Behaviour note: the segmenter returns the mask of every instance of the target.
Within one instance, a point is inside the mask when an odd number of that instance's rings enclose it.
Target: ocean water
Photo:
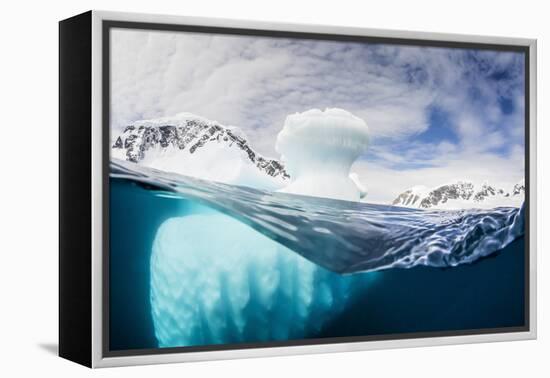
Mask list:
[[[341,337],[452,331],[523,326],[525,321],[524,304],[524,209],[506,208],[460,211],[427,211],[268,192],[210,182],[154,170],[126,162],[111,162],[110,189],[110,349],[115,350],[167,347],[200,346]]]

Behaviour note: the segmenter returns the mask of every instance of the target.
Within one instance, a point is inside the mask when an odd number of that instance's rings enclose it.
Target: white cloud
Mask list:
[[[115,131],[138,119],[156,117],[188,111],[229,124],[237,125],[252,135],[266,133],[271,136],[280,129],[287,114],[313,108],[336,107],[346,108],[367,120],[375,136],[398,136],[423,131],[427,126],[424,108],[433,100],[429,90],[409,85],[400,79],[401,74],[394,69],[381,70],[373,61],[378,58],[357,44],[347,45],[323,42],[299,42],[267,38],[261,39],[238,36],[218,36],[184,33],[150,32],[118,29],[113,31],[112,44],[112,125]],[[259,128],[263,130],[250,133],[248,129]]]

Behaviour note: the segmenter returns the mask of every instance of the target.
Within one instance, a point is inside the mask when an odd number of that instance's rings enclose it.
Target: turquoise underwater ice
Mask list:
[[[162,224],[154,241],[151,262],[151,301],[155,334],[160,347],[189,346],[211,344],[298,339],[318,334],[325,323],[342,312],[358,290],[363,291],[367,290],[369,282],[376,278],[376,273],[342,275],[331,272],[313,263],[228,215],[206,209],[193,215],[171,218]]]

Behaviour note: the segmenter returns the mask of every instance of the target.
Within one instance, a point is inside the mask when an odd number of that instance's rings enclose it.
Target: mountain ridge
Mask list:
[[[255,172],[251,167],[242,168],[248,176],[252,176],[256,173],[264,174],[277,181],[284,182],[291,178],[286,171],[283,163],[276,159],[267,158],[256,152],[251,146],[243,132],[238,128],[221,124],[190,113],[181,113],[174,117],[168,117],[151,120],[139,121],[127,126],[112,145],[112,156],[121,159],[150,166],[161,169],[167,169],[167,164],[175,173],[189,174],[193,171],[191,175],[200,177],[200,167],[190,167],[190,165],[200,165],[199,160],[191,155],[200,155],[211,161],[217,153],[221,163],[228,159],[228,154],[221,154],[221,150],[225,149],[230,152],[230,159],[234,165],[225,164],[226,172],[234,172],[233,176],[223,173],[220,181],[232,183],[232,179],[244,172],[235,172],[236,167],[247,165],[253,165],[259,172]],[[204,165],[204,170],[212,168]],[[174,161],[168,164],[168,158]],[[204,177],[210,180],[214,177]],[[160,162],[155,162],[155,158]]]
[[[519,207],[523,200],[525,189],[524,179],[517,183],[508,191],[494,185],[489,184],[487,181],[478,186],[467,180],[458,180],[454,182],[429,188],[425,186],[418,186],[412,187],[402,192],[392,201],[392,205],[405,207],[426,209],[437,208],[458,208],[481,207],[510,206]]]

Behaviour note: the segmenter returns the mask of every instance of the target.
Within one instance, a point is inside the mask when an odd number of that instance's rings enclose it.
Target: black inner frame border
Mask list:
[[[103,197],[102,210],[102,262],[102,357],[118,357],[181,353],[254,349],[316,345],[326,345],[359,342],[395,340],[506,333],[529,332],[530,326],[530,171],[530,48],[526,46],[491,43],[445,41],[424,39],[362,36],[356,35],[318,33],[207,26],[106,20],[102,20],[102,176],[102,193]],[[110,350],[109,296],[110,222],[109,208],[110,172],[110,46],[110,32],[112,28],[148,31],[160,31],[183,32],[279,38],[353,42],[376,44],[404,45],[418,47],[431,47],[519,52],[524,54],[524,97],[525,103],[524,107],[525,181],[525,231],[524,272],[524,316],[525,322],[523,326],[441,331],[417,332],[394,334],[323,338],[312,338],[292,340],[174,347],[164,348],[151,348],[120,350]]]

